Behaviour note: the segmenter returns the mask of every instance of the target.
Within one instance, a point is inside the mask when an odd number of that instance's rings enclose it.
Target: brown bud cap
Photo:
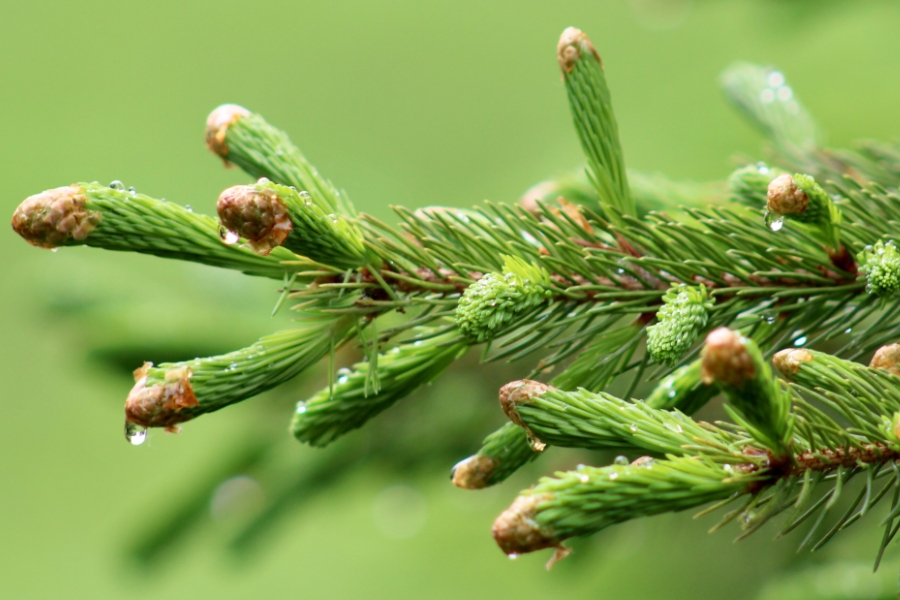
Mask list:
[[[495,458],[484,455],[477,454],[461,461],[454,466],[452,472],[452,483],[456,486],[465,489],[475,490],[490,487],[488,481],[499,463]]]
[[[569,73],[574,67],[575,62],[581,58],[583,50],[588,50],[600,64],[602,69],[602,60],[587,35],[580,30],[574,27],[568,27],[562,34],[559,40],[557,51],[558,62],[561,69],[564,73]]]
[[[510,382],[501,388],[499,394],[499,401],[504,412],[513,423],[523,428],[531,441],[532,447],[535,451],[542,451],[546,445],[539,441],[527,425],[522,421],[517,408],[521,404],[529,403],[535,397],[555,388],[541,382],[526,379]]]
[[[561,541],[555,538],[552,532],[538,524],[536,520],[537,508],[540,503],[552,499],[553,494],[526,494],[518,496],[511,506],[498,516],[493,525],[492,530],[493,537],[503,552],[512,557],[520,554],[559,546]]]
[[[871,360],[869,366],[872,368],[880,368],[885,369],[891,373],[900,376],[900,344],[895,343],[879,348]]]
[[[233,243],[242,237],[247,239],[250,246],[257,254],[268,255],[272,249],[281,245],[293,229],[293,223],[284,202],[273,190],[261,189],[247,185],[237,185],[223,191],[217,202],[217,210],[222,226],[232,234],[224,237],[225,243]]]
[[[767,207],[770,212],[779,215],[787,215],[803,213],[807,208],[809,203],[809,199],[805,192],[796,185],[793,178],[790,174],[783,174],[771,181],[768,187],[767,196]]]
[[[238,105],[232,104],[226,104],[218,107],[211,112],[207,120],[205,137],[208,148],[227,162],[228,151],[226,141],[227,132],[230,125],[239,119],[251,115],[248,110]]]
[[[180,412],[184,408],[190,408],[199,404],[190,384],[191,371],[188,367],[170,369],[165,375],[165,381],[147,387],[147,374],[153,363],[145,363],[142,367],[134,371],[135,383],[125,403],[126,422],[147,428],[154,427],[164,427],[171,430],[179,423],[192,419],[193,415],[188,412]]]
[[[813,355],[805,349],[787,349],[776,353],[773,359],[773,363],[777,370],[784,376],[789,377],[796,374],[802,364],[813,360]]]
[[[740,334],[725,327],[721,327],[708,334],[702,353],[701,378],[705,384],[718,383],[734,386],[740,386],[755,376],[756,370],[751,354],[745,347],[743,338]]]
[[[56,248],[70,238],[79,241],[84,241],[103,218],[99,212],[85,210],[86,198],[83,191],[77,184],[48,190],[29,197],[20,204],[14,213],[12,220],[12,227],[20,236],[33,245],[44,248]]]
[[[559,184],[551,180],[547,180],[536,184],[527,190],[520,198],[518,202],[520,207],[532,214],[536,214],[539,210],[539,206],[537,201],[545,198],[557,192],[559,188]]]

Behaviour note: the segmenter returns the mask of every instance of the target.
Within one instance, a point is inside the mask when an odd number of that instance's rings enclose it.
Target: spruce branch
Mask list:
[[[603,64],[597,51],[587,36],[577,28],[571,27],[562,32],[556,54],[562,72],[576,128],[589,165],[589,174],[599,197],[601,207],[611,209],[608,214],[611,220],[617,220],[619,214],[636,215],[635,206],[630,194],[618,134],[618,129],[611,105],[610,93],[606,82]]]
[[[851,151],[822,148],[814,121],[778,71],[746,64],[735,66],[723,78],[728,96],[773,144],[769,163],[751,162],[720,183],[690,185],[626,171],[602,62],[587,36],[573,27],[564,31],[556,52],[587,166],[586,174],[565,174],[531,189],[518,204],[486,202],[470,209],[395,207],[398,227],[354,211],[344,193],[320,175],[285,134],[242,107],[222,105],[209,116],[206,138],[208,148],[258,181],[224,190],[217,205],[220,223],[184,208],[114,186],[80,183],[27,198],[13,215],[13,230],[40,247],[84,245],[178,258],[286,281],[279,301],[293,300],[301,324],[232,354],[139,368],[125,407],[129,437],[140,442],[143,427],[169,428],[277,386],[349,343],[364,349],[366,358],[296,407],[291,429],[297,440],[326,446],[437,378],[472,346],[484,344],[484,361],[532,359],[532,373],[501,388],[499,401],[511,421],[487,437],[477,453],[453,467],[452,483],[471,490],[498,484],[549,446],[620,450],[638,457],[561,473],[522,493],[496,521],[493,535],[507,554],[556,547],[569,537],[587,535],[628,519],[704,506],[707,513],[738,502],[713,529],[737,520],[745,538],[785,511],[782,534],[812,522],[800,547],[818,549],[890,496],[878,558],[900,529],[900,345],[900,289],[895,238],[900,216],[900,145],[867,141]],[[300,486],[329,479],[363,454],[362,446],[286,482],[268,511],[255,526],[264,528]],[[721,392],[731,422],[705,423],[690,416]],[[771,355],[788,383],[774,378],[766,359]],[[615,383],[626,390],[621,399],[608,391]],[[732,203],[717,202],[726,189]]]

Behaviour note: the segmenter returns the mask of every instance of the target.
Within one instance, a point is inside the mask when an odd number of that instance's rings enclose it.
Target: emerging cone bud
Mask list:
[[[807,195],[796,183],[790,174],[783,174],[772,180],[768,187],[767,196],[767,207],[770,212],[779,215],[790,215],[802,213],[806,210],[809,204],[809,199]]]
[[[80,242],[86,239],[102,219],[101,213],[85,209],[86,197],[80,186],[72,185],[53,189],[31,196],[21,203],[14,213],[12,220],[12,227],[20,236],[33,245],[44,248],[54,248],[64,244],[70,239]]]
[[[871,360],[869,366],[872,368],[880,368],[885,369],[895,375],[900,376],[900,344],[895,343],[879,348]]]
[[[246,185],[238,185],[224,190],[217,201],[217,210],[222,226],[231,234],[224,237],[225,243],[234,243],[239,238],[246,238],[251,248],[260,255],[267,255],[276,247],[280,246],[292,231],[293,224],[283,200],[272,190]]]
[[[561,70],[565,73],[571,72],[575,64],[581,57],[584,49],[588,50],[602,67],[602,62],[599,55],[587,35],[580,30],[574,27],[569,27],[562,33],[558,43],[557,54],[558,62]]]
[[[493,537],[503,552],[512,557],[520,554],[559,546],[560,542],[553,536],[551,532],[542,527],[535,519],[538,505],[543,502],[553,498],[552,494],[526,494],[518,497],[511,506],[498,516],[493,525],[492,530]]]
[[[788,349],[777,352],[773,358],[773,364],[780,373],[786,377],[789,377],[797,373],[802,364],[813,360],[813,356],[809,351],[802,349]]]
[[[744,345],[744,339],[740,334],[725,327],[721,327],[711,332],[707,337],[702,355],[701,378],[705,384],[718,383],[739,387],[746,382],[752,380],[756,374],[753,358]]]
[[[179,423],[192,419],[194,415],[189,412],[181,412],[185,408],[195,407],[199,404],[190,383],[192,371],[187,367],[169,369],[165,374],[164,381],[147,386],[148,372],[153,363],[146,363],[134,372],[136,382],[125,403],[126,422],[147,428],[154,427],[172,428]]]
[[[218,107],[211,112],[207,120],[205,137],[208,148],[227,162],[228,152],[226,141],[227,132],[230,125],[239,119],[251,115],[248,110],[238,105],[232,104],[226,104]]]
[[[485,488],[491,485],[490,480],[493,473],[498,464],[497,460],[490,456],[476,454],[457,463],[454,467],[451,474],[453,484],[460,488],[472,490]]]
[[[532,402],[534,398],[552,389],[552,386],[536,381],[526,379],[510,382],[501,388],[499,394],[499,400],[502,408],[510,421],[524,429],[534,451],[542,451],[547,446],[536,437],[525,422],[523,422],[518,411],[518,406]]]

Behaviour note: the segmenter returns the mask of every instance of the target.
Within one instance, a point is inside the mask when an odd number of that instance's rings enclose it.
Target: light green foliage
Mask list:
[[[292,273],[310,266],[307,262],[284,248],[276,249],[267,256],[260,256],[241,244],[225,245],[220,239],[218,222],[211,217],[195,213],[191,208],[151,197],[131,189],[126,190],[122,182],[114,182],[108,186],[95,182],[74,184],[78,193],[85,198],[84,209],[95,216],[96,224],[81,240],[69,235],[54,245],[83,245],[110,250],[136,252],[238,270],[249,274],[281,279],[287,273]]]
[[[701,380],[701,361],[697,360],[689,364],[681,367],[665,377],[645,398],[646,405],[660,409],[676,409],[685,414],[691,415],[701,408],[719,392],[715,387],[703,384]]]
[[[358,427],[419,387],[433,381],[455,360],[461,356],[469,346],[455,331],[439,334],[435,331],[420,332],[423,338],[404,343],[379,356],[377,361],[380,386],[376,393],[369,393],[367,384],[371,361],[355,364],[348,374],[339,374],[337,381],[297,405],[291,427],[294,437],[315,446],[323,446]]]
[[[601,59],[588,38],[578,30],[569,28],[560,41],[560,63],[576,129],[589,165],[589,175],[597,192],[601,207],[608,210],[607,215],[611,220],[620,221],[619,214],[636,215],[634,202],[630,194],[615,116],[612,109],[610,93],[607,84]],[[568,50],[571,54],[563,55]]]
[[[255,178],[266,178],[308,193],[325,213],[356,214],[345,192],[339,191],[330,181],[321,176],[316,168],[308,162],[301,152],[291,141],[286,133],[271,125],[260,114],[250,113],[238,118],[228,126],[225,135],[226,160],[235,164]]]
[[[670,289],[663,298],[664,306],[658,311],[656,316],[658,323],[647,328],[647,349],[654,361],[673,367],[694,343],[707,324],[710,312],[716,300],[710,296],[705,286],[701,285],[696,287],[677,285]]]
[[[620,522],[640,517],[695,508],[709,502],[727,499],[735,493],[745,492],[752,483],[760,479],[758,473],[738,474],[726,465],[698,457],[673,456],[663,460],[650,460],[637,465],[617,464],[599,468],[581,466],[576,470],[558,474],[555,478],[545,478],[528,493],[543,499],[534,518],[540,526],[552,531],[555,538],[561,540],[575,536],[588,535]]]
[[[541,452],[534,450],[526,432],[521,427],[509,422],[487,436],[476,454],[458,463],[451,472],[451,477],[456,485],[468,489],[480,489],[501,483],[523,466],[531,462],[540,456]]]
[[[467,288],[456,309],[456,322],[461,333],[477,343],[490,340],[514,323],[515,319],[531,311],[547,301],[551,296],[549,274],[541,268],[514,257],[504,257],[505,267],[503,273],[489,273]]]
[[[773,179],[785,173],[781,170],[761,162],[756,164],[744,166],[733,171],[727,181],[728,192],[732,200],[739,202],[752,209],[761,210],[765,208],[767,201],[767,192],[769,184]]]
[[[808,197],[808,204],[805,210],[784,215],[766,214],[767,221],[774,230],[773,219],[784,219],[801,223],[807,226],[809,233],[819,240],[833,253],[837,253],[841,247],[840,226],[842,219],[841,210],[837,207],[828,194],[816,181],[812,176],[796,172],[793,176],[793,183]]]
[[[368,258],[362,235],[357,226],[345,216],[330,212],[331,208],[325,201],[304,191],[300,191],[262,178],[254,187],[260,190],[270,190],[275,192],[284,203],[293,222],[293,228],[282,245],[294,252],[317,262],[341,269],[359,268],[365,264]]]
[[[756,344],[746,337],[738,337],[737,348],[728,348],[728,354],[711,359],[723,363],[713,380],[730,404],[732,417],[756,440],[777,457],[784,457],[789,451],[792,437],[793,417],[791,413],[791,397],[787,390],[773,377],[771,369]],[[708,341],[704,352],[703,369],[707,372],[711,360],[710,345]]]
[[[866,291],[877,296],[886,297],[896,295],[900,289],[900,254],[897,250],[893,241],[883,242],[879,240],[873,245],[866,246],[864,250],[857,257],[861,270],[865,272],[867,285]]]

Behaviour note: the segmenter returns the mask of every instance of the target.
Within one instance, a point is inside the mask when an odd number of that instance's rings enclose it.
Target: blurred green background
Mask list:
[[[860,137],[894,138],[900,131],[900,44],[896,44],[900,5],[889,0],[613,0],[534,2],[190,2],[163,0],[152,3],[88,0],[80,2],[4,2],[0,10],[0,155],[5,215],[31,193],[81,180],[119,181],[211,214],[219,191],[247,178],[236,170],[226,170],[203,146],[204,117],[218,104],[236,101],[287,130],[321,171],[346,190],[359,208],[391,221],[390,204],[467,206],[483,199],[512,202],[532,183],[582,163],[555,60],[556,37],[569,24],[586,30],[603,56],[629,167],[699,180],[723,178],[738,154],[757,156],[761,138],[724,105],[717,76],[734,59],[778,65],[838,147]],[[123,441],[121,406],[142,359],[179,359],[236,348],[289,323],[289,315],[269,318],[277,284],[201,267],[81,248],[52,253],[31,248],[8,230],[0,239],[3,256],[0,365],[0,598],[300,597],[305,598],[753,598],[768,579],[833,558],[873,559],[878,533],[873,522],[856,528],[820,555],[796,557],[797,538],[772,542],[766,531],[734,546],[733,530],[705,535],[712,522],[675,514],[618,526],[579,545],[574,556],[546,573],[541,555],[510,561],[498,551],[488,533],[493,517],[539,474],[570,466],[582,457],[561,452],[495,489],[475,493],[455,489],[446,478],[453,460],[466,456],[502,418],[495,399],[497,386],[524,373],[513,367],[474,369],[474,359],[377,421],[374,433],[355,439],[373,454],[273,523],[258,542],[234,552],[229,540],[274,490],[252,479],[237,479],[200,500],[204,527],[153,563],[141,563],[130,553],[222,469],[222,462],[258,437],[285,439],[277,451],[286,465],[268,479],[318,459],[317,451],[291,442],[286,431],[292,402],[324,382],[324,372],[311,373],[286,389],[188,424],[178,437],[157,432],[140,448]],[[377,457],[387,438],[406,440],[393,447],[398,456]],[[898,562],[890,556],[881,569],[895,574]]]

